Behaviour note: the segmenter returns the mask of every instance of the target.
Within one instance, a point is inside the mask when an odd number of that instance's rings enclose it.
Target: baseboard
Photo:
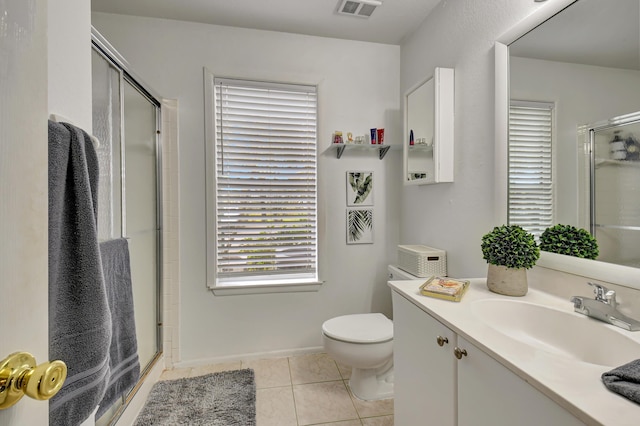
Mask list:
[[[116,421],[115,426],[129,426],[133,425],[138,415],[143,408],[153,386],[158,380],[164,369],[165,369],[164,357],[162,354],[161,356],[149,371],[141,385],[120,416]]]
[[[276,351],[252,353],[226,356],[218,357],[204,358],[193,360],[181,361],[174,364],[172,368],[182,368],[195,367],[205,365],[224,363],[243,361],[248,361],[260,359],[268,359],[279,358],[324,352],[324,348],[321,346],[317,347],[311,347]]]

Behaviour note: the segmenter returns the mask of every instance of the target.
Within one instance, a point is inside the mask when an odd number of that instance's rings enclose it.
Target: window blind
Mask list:
[[[317,153],[316,145],[317,122],[317,95],[315,87],[257,82],[216,78],[214,82],[215,104],[215,155],[216,267],[217,281],[244,281],[252,284],[259,280],[306,279],[317,279]]]
[[[509,133],[508,173],[509,177],[508,204],[508,223],[514,225],[519,225],[533,234],[537,238],[548,227],[553,225],[553,183],[552,144],[553,104],[549,103],[512,101],[510,106]]]

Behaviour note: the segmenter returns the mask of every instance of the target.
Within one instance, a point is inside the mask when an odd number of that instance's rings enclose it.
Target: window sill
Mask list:
[[[313,282],[305,282],[281,284],[235,285],[220,285],[210,288],[214,295],[219,296],[224,296],[250,294],[286,293],[307,292],[318,292],[323,283],[322,281],[315,281]]]

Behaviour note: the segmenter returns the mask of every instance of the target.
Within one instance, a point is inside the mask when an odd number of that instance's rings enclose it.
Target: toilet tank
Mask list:
[[[393,265],[388,265],[388,280],[390,281],[409,280],[413,280],[420,279],[420,277],[415,276]]]

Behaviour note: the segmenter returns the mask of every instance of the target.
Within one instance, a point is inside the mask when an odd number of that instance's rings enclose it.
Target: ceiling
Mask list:
[[[319,36],[399,45],[404,37],[416,30],[441,0],[382,0],[382,5],[376,8],[369,19],[337,14],[340,0],[92,0],[92,11],[197,22],[203,23]]]
[[[618,0],[607,2],[607,7],[603,7],[603,0],[579,0],[557,15],[550,19],[510,45],[510,53],[515,56],[580,64],[636,70],[640,70],[640,0]]]

